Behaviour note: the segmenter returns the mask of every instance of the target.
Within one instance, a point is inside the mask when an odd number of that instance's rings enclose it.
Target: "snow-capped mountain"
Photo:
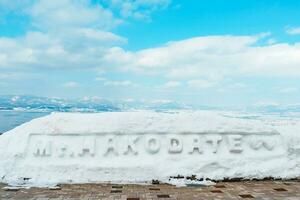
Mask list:
[[[129,99],[123,100],[109,100],[97,97],[87,97],[80,99],[71,99],[53,98],[33,96],[16,96],[9,95],[5,96],[0,96],[0,110],[12,110],[31,111],[50,112],[54,111],[65,112],[95,112],[116,111],[120,111],[134,109],[141,109],[162,110],[183,109],[187,109],[190,107],[186,105],[178,102],[165,100],[149,101],[138,101]]]

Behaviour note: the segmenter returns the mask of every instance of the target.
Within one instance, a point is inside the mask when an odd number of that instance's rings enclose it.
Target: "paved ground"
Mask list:
[[[220,182],[214,186],[204,187],[186,187],[180,188],[173,186],[163,184],[143,186],[135,185],[119,185],[97,184],[71,185],[63,185],[59,188],[55,190],[31,188],[32,189],[23,189],[16,191],[7,191],[4,189],[5,185],[0,185],[0,199],[5,200],[9,199],[14,200],[50,200],[48,199],[73,200],[77,199],[86,200],[111,199],[136,200],[177,199],[187,200],[194,199],[216,200],[219,199],[257,199],[300,200],[300,181],[246,181],[244,182]]]

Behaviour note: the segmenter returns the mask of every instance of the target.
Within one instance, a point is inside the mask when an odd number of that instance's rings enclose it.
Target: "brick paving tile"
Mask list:
[[[267,200],[300,200],[300,181],[297,180],[293,181],[254,181],[232,182],[220,182],[213,186],[201,187],[177,187],[165,184],[143,185],[121,185],[99,184],[83,184],[61,185],[57,188],[40,188],[20,189],[16,191],[9,191],[5,189],[6,185],[0,183],[0,200],[199,200],[203,199],[208,200],[227,200],[231,199],[238,200],[248,199]]]

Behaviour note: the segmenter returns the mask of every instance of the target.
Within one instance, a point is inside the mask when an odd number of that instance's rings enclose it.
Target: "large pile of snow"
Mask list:
[[[54,113],[46,117],[35,119],[12,130],[0,136],[0,182],[12,184],[31,184],[39,186],[60,183],[80,183],[103,182],[134,183],[142,183],[153,180],[168,182],[170,177],[179,175],[186,176],[196,175],[197,178],[207,178],[220,180],[226,178],[262,178],[266,177],[287,178],[299,177],[300,171],[300,134],[300,124],[298,120],[292,120],[270,117],[261,117],[257,118],[241,117],[229,113],[208,111],[183,111],[168,113],[160,113],[148,111],[139,111],[137,112],[115,112],[91,114],[67,113]]]

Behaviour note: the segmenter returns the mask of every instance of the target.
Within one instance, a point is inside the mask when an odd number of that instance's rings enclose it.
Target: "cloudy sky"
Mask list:
[[[267,0],[261,1],[241,0],[186,0],[182,1],[176,0],[0,0],[0,95],[12,94],[16,95],[25,94],[42,96],[76,98],[88,96],[96,96],[110,99],[171,100],[192,104],[225,106],[234,105],[272,104],[274,103],[287,104],[300,103],[300,1],[290,0]]]

